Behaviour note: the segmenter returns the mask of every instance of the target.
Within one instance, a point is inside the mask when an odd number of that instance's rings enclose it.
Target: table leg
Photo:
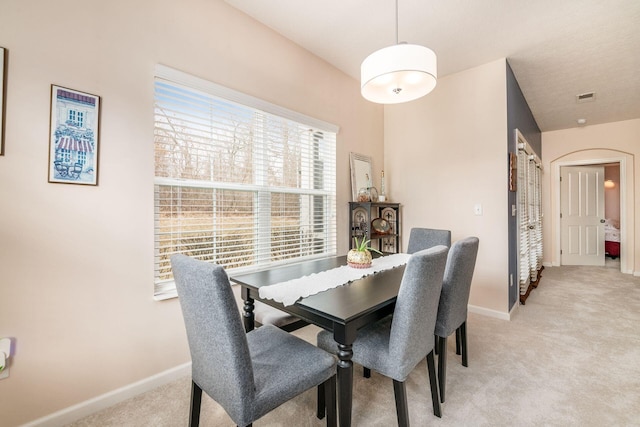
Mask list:
[[[254,308],[254,299],[249,296],[249,290],[243,287],[241,290],[242,297],[244,301],[243,312],[243,320],[245,332],[248,332],[254,329],[255,325]]]
[[[339,419],[339,425],[342,427],[351,427],[352,400],[353,374],[353,365],[352,358],[353,354],[352,345],[342,344],[338,344],[338,350],[337,354],[339,359],[337,366]]]

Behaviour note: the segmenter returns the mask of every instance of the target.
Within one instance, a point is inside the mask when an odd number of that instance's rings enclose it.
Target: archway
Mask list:
[[[564,166],[593,165],[620,163],[620,221],[621,247],[620,268],[623,273],[632,274],[634,268],[631,264],[635,258],[633,207],[635,203],[634,196],[634,169],[628,165],[633,165],[633,155],[619,150],[601,149],[588,149],[568,153],[551,161],[549,170],[550,176],[549,199],[551,203],[551,218],[547,219],[546,226],[551,230],[550,243],[546,250],[551,250],[552,265],[561,266],[561,258],[560,254],[561,242],[560,215],[560,168]]]

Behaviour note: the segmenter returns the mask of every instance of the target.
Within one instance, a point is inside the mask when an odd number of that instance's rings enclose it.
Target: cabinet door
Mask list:
[[[353,247],[353,237],[359,237],[357,238],[365,237],[366,239],[370,239],[370,213],[365,207],[361,206],[357,206],[352,209],[351,216],[352,220],[351,229],[351,234],[352,238],[349,247]]]
[[[381,239],[381,247],[383,252],[393,253],[397,253],[399,251],[398,244],[398,238],[399,234],[398,225],[398,208],[390,207],[381,208],[380,217],[388,222],[390,229],[388,233],[390,235]]]

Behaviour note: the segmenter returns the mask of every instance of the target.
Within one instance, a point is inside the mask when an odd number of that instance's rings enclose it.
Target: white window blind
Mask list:
[[[530,255],[531,247],[530,243],[529,218],[530,212],[528,204],[530,188],[528,181],[528,154],[522,150],[518,150],[518,183],[517,187],[518,207],[519,250],[519,275],[520,295],[526,294],[530,281]]]
[[[519,276],[520,294],[524,295],[528,290],[529,284],[537,281],[542,265],[542,218],[541,195],[541,162],[519,132],[515,132],[518,139],[518,183],[517,187],[518,197],[518,225],[520,237],[519,242]]]
[[[537,281],[540,269],[542,268],[542,221],[541,198],[541,166],[536,156],[530,154],[529,159],[529,181],[531,189],[530,194],[530,213],[529,217],[530,227],[530,280],[533,282]]]
[[[163,66],[156,68],[155,98],[155,294],[158,299],[176,296],[170,265],[170,256],[179,253],[222,265],[229,270],[257,270],[268,266],[336,254],[336,175],[335,156],[337,127],[282,108]]]

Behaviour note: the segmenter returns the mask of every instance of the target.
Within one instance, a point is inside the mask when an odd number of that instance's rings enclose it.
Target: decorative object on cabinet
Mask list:
[[[5,134],[4,130],[5,114],[6,109],[5,102],[5,93],[6,71],[6,56],[7,56],[5,48],[0,47],[0,156],[4,154],[4,138]]]
[[[91,185],[97,185],[98,167],[100,97],[82,92],[54,85],[51,85],[50,149],[49,160],[49,182]]]
[[[368,190],[372,185],[371,181],[372,173],[372,168],[371,166],[372,162],[371,157],[352,152],[350,155],[351,177],[353,200],[356,201],[361,201],[359,196],[360,189],[369,191]],[[370,201],[370,197],[369,199],[363,201]]]
[[[384,253],[396,253],[400,252],[401,227],[400,220],[400,203],[366,202],[350,202],[350,231],[349,235],[351,248],[353,245],[353,237],[363,238],[370,241],[371,247]]]
[[[372,227],[373,231],[379,234],[389,234],[391,231],[391,227],[388,221],[383,218],[375,218],[372,222]]]
[[[385,177],[384,170],[382,170],[381,174],[380,193],[378,201],[381,202],[385,202],[387,197],[386,194]]]
[[[358,190],[357,196],[356,200],[359,202],[370,202],[371,200],[370,193],[368,188],[363,187]]]
[[[370,201],[373,202],[378,202],[379,200],[378,191],[375,186],[374,188],[373,186],[369,188]]]

